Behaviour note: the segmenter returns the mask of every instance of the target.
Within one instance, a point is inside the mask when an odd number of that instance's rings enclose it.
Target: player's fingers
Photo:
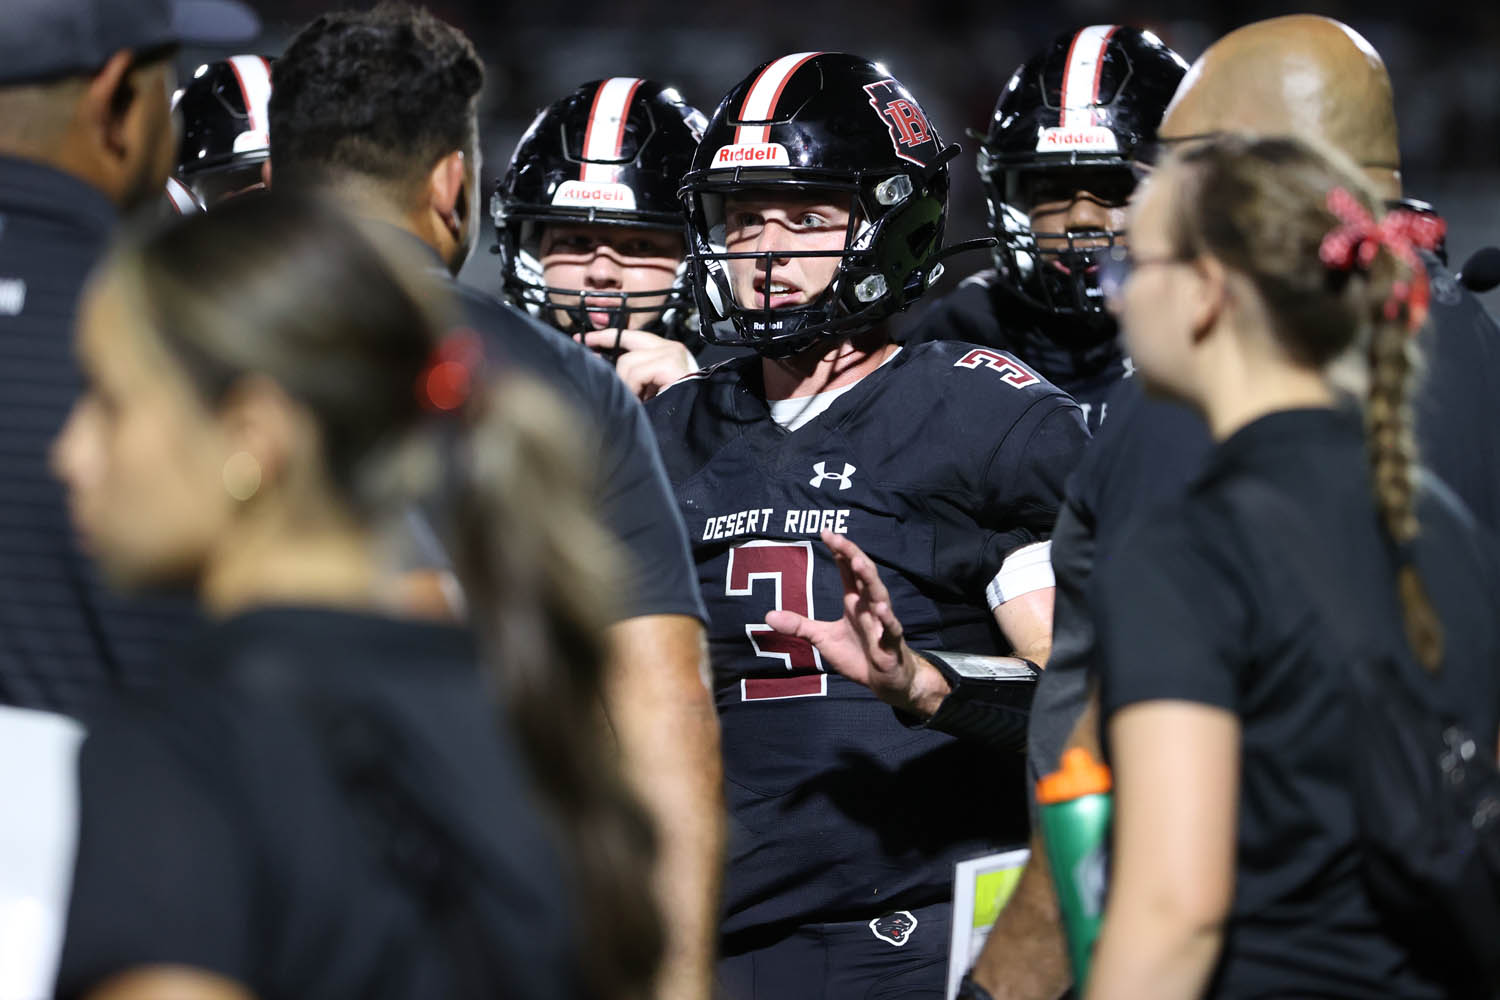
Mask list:
[[[638,379],[640,388],[637,393],[644,401],[694,371],[690,354],[664,351],[624,356],[628,358],[637,357],[642,359]],[[686,363],[682,360],[684,356],[689,359]]]
[[[636,351],[653,348],[672,343],[664,338],[644,331],[625,329],[609,328],[585,332],[582,336],[582,342],[587,346],[598,349],[618,350],[624,352]]]
[[[615,361],[615,370],[617,375],[625,384],[633,395],[640,397],[644,390],[644,367],[638,362],[639,355],[623,354]]]
[[[856,544],[846,537],[825,530],[821,534],[821,538],[834,554],[836,561],[847,564],[856,578],[871,589],[871,593],[884,593],[884,587],[875,564]]]
[[[873,603],[891,600],[889,594],[874,563],[868,556],[861,554],[850,561],[850,570],[857,582],[857,588],[866,599]]]
[[[871,606],[872,613],[881,624],[887,640],[899,643],[904,635],[904,628],[888,600],[883,602],[874,602]]]
[[[838,553],[834,553],[835,564],[840,574],[842,585],[846,595],[856,595],[859,590],[858,580],[850,568],[846,558],[841,557]]]
[[[851,540],[846,536],[825,529],[820,534],[820,538],[829,548],[836,557],[848,560],[863,554],[862,550]]]
[[[851,569],[851,559],[859,553],[859,549],[842,536],[824,530],[820,536],[829,549],[840,572],[843,585],[846,592],[858,589],[857,578]]]

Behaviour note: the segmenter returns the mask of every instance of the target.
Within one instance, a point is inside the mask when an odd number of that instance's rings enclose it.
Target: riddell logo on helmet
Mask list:
[[[1082,151],[1095,152],[1118,152],[1118,145],[1115,135],[1110,129],[1100,126],[1065,128],[1061,127],[1041,129],[1036,146],[1036,152]]]
[[[567,181],[562,183],[554,194],[551,204],[556,207],[592,207],[616,210],[635,210],[636,204],[634,192],[629,186],[617,183]]]
[[[713,168],[719,168],[739,166],[790,166],[789,153],[781,143],[751,143],[749,144],[738,144],[721,147],[716,153],[713,160]]]

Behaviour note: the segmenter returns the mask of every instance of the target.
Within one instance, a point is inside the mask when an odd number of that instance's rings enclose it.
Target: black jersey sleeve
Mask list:
[[[1064,485],[1081,458],[1089,437],[1080,409],[1074,402],[1059,393],[1048,392],[1031,405],[996,447],[987,462],[980,481],[979,518],[990,530],[984,545],[982,587],[989,588],[1006,559],[1020,547],[1049,539],[1064,496]],[[991,597],[991,606],[1001,603]]]
[[[245,916],[253,911],[251,853],[239,849],[241,829],[206,781],[154,731],[149,718],[112,715],[94,722],[79,754],[79,831],[71,898],[57,994],[64,999],[80,996],[106,976],[143,964],[174,964],[204,969],[254,987],[255,977]]]
[[[1247,608],[1223,554],[1211,552],[1182,519],[1182,508],[1172,508],[1132,532],[1111,557],[1095,568],[1101,707],[1106,716],[1132,703],[1155,700],[1187,700],[1237,712],[1240,670],[1250,643]]]

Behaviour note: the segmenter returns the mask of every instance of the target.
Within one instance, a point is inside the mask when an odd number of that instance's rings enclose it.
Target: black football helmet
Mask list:
[[[767,356],[785,356],[807,348],[822,336],[847,336],[869,328],[915,301],[940,274],[949,182],[947,163],[960,148],[943,142],[913,96],[883,66],[849,54],[808,52],[785,56],[762,65],[731,89],[713,114],[680,193],[689,218],[688,263],[703,339],[719,344],[750,347]],[[842,249],[831,251],[728,252],[724,201],[729,194],[784,189],[790,197],[808,191],[831,192],[850,203],[850,218]],[[771,271],[776,257],[838,257],[838,266],[828,286],[811,303],[771,309]],[[755,301],[737,302],[727,264],[734,259],[753,259],[767,274]]]
[[[241,55],[225,60],[199,65],[192,79],[178,95],[175,106],[182,116],[183,130],[176,173],[204,206],[210,207],[223,198],[261,185],[262,167],[269,155],[268,108],[271,86],[271,59],[252,55]]]
[[[661,312],[647,328],[673,336],[689,306],[681,266],[669,288],[634,292],[548,287],[544,282],[539,248],[543,223],[599,223],[682,232],[683,221],[676,191],[697,147],[706,119],[674,89],[646,79],[618,77],[587,83],[538,114],[516,148],[508,168],[492,194],[490,207],[497,234],[503,287],[509,300],[566,332],[593,329],[587,313],[598,310],[612,315],[611,327],[626,328],[635,313]]]
[[[1070,200],[1077,191],[1087,191],[1106,204],[1123,206],[1136,184],[1130,163],[1138,145],[1153,142],[1164,112],[1188,67],[1187,63],[1149,31],[1114,25],[1095,25],[1061,36],[1017,69],[1000,94],[978,155],[978,168],[986,194],[990,227],[998,241],[994,254],[1000,279],[1007,289],[1033,307],[1061,318],[1107,322],[1104,297],[1097,282],[1100,257],[1124,235],[1121,229],[1039,233],[1032,228],[1031,210],[1041,203]]]

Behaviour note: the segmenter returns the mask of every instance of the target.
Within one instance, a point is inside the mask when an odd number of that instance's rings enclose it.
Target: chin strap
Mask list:
[[[966,252],[984,249],[991,249],[997,246],[999,242],[994,236],[973,239],[950,245],[939,250],[934,256],[934,264],[940,263],[949,257]]]

